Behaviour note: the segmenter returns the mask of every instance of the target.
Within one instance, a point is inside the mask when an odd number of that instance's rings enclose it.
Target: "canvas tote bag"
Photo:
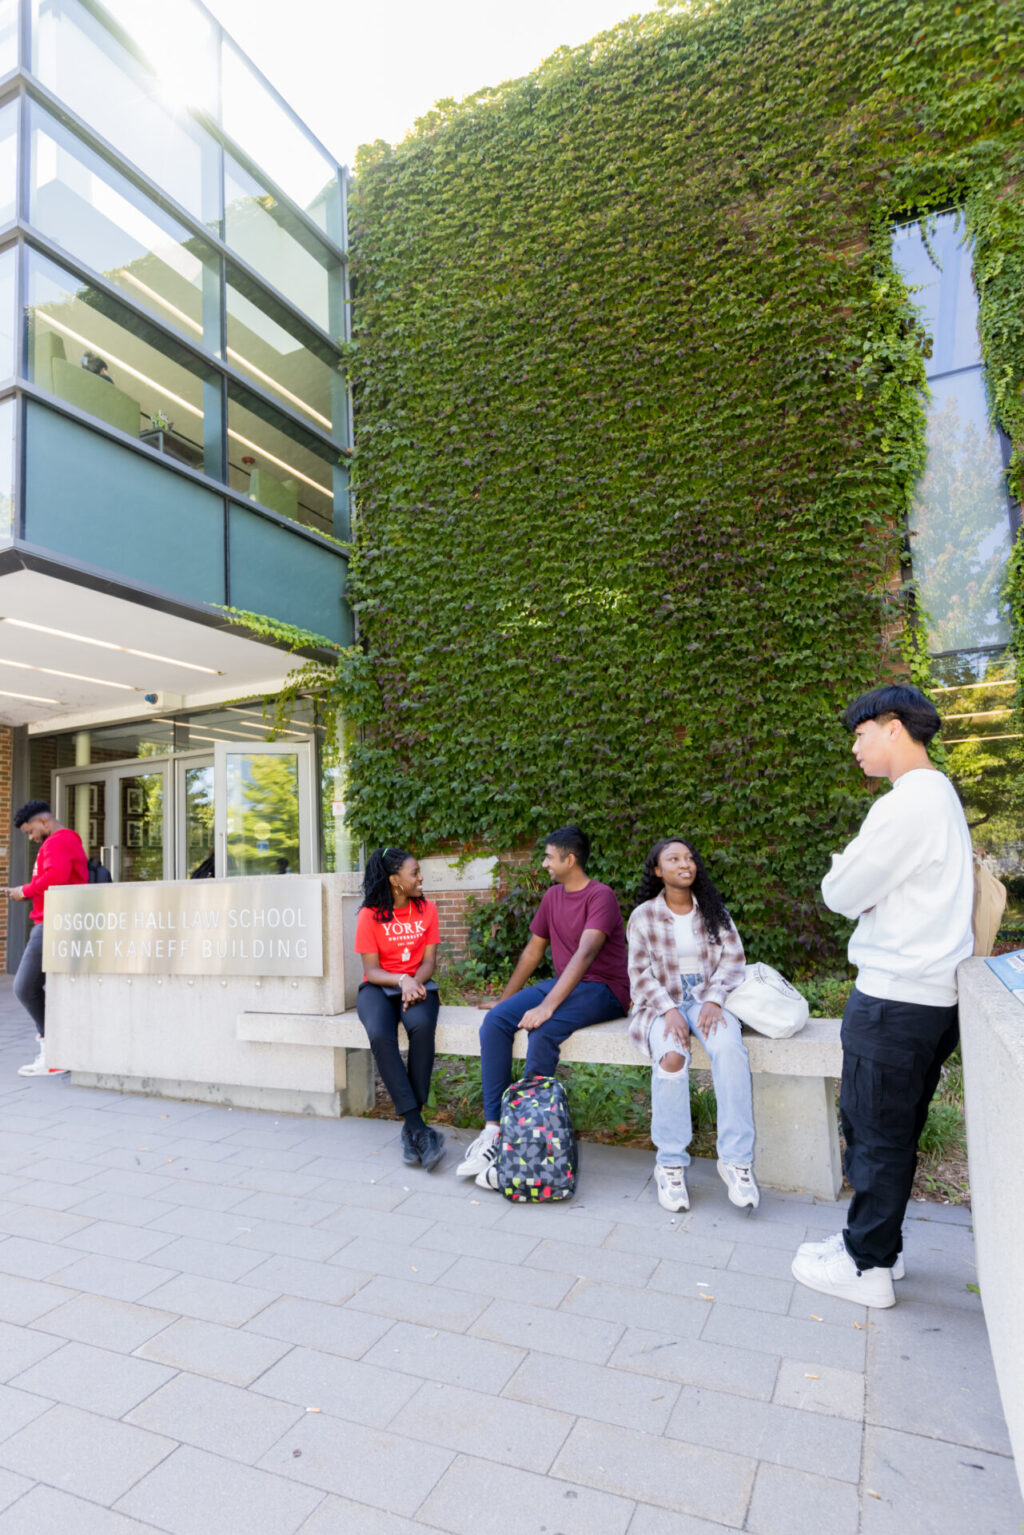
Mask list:
[[[809,1004],[793,985],[771,966],[763,963],[746,965],[744,980],[726,997],[725,1008],[750,1028],[771,1038],[787,1038],[803,1028],[809,1018]]]

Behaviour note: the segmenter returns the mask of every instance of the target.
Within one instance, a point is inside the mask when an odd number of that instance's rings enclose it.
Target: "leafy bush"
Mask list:
[[[919,1142],[920,1151],[927,1158],[940,1159],[955,1152],[963,1150],[966,1144],[966,1137],[963,1116],[955,1105],[937,1098],[931,1103],[926,1123]]]
[[[468,954],[488,976],[500,977],[503,983],[507,980],[529,936],[529,924],[550,882],[546,874],[533,864],[503,862],[497,867],[497,891],[487,899],[477,899],[469,909],[470,926],[467,946]],[[545,960],[535,973],[534,979],[548,978],[554,973],[547,955]]]

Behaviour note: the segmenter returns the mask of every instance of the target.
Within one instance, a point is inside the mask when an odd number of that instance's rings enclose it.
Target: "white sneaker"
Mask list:
[[[845,1251],[845,1241],[841,1231],[824,1240],[804,1243],[799,1246],[797,1255],[830,1255],[837,1252]],[[892,1280],[897,1281],[904,1279],[906,1272],[903,1254],[901,1250],[891,1271]]]
[[[466,1155],[456,1170],[456,1176],[475,1176],[485,1170],[490,1164],[491,1159],[487,1158],[485,1154],[496,1140],[498,1135],[498,1126],[484,1126],[484,1128],[466,1151]]]
[[[499,1191],[497,1168],[497,1163],[499,1152],[498,1139],[496,1135],[485,1148],[482,1154],[485,1164],[474,1180],[477,1186],[490,1191]]]
[[[741,1208],[758,1208],[760,1196],[750,1165],[729,1164],[719,1159],[717,1166],[719,1174],[727,1186],[730,1202]]]
[[[25,1077],[59,1075],[67,1075],[66,1071],[61,1068],[48,1067],[46,1063],[45,1043],[41,1040],[38,1056],[32,1061],[18,1068],[18,1074]]]
[[[847,1251],[844,1243],[841,1251],[834,1248],[826,1252],[808,1253],[798,1252],[792,1263],[791,1270],[794,1279],[813,1290],[874,1308],[888,1308],[895,1304],[892,1270],[879,1267],[859,1270]]]
[[[689,1199],[684,1168],[679,1166],[667,1166],[657,1165],[655,1169],[655,1181],[660,1205],[671,1212],[689,1209]]]

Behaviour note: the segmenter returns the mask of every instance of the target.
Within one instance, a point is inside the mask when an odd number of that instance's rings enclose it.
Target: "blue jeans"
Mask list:
[[[525,1013],[540,1004],[555,985],[553,978],[535,984],[499,1003],[487,1013],[480,1028],[481,1064],[485,1119],[495,1122],[499,1120],[502,1094],[512,1081],[512,1052],[514,1036]],[[577,1029],[623,1016],[624,1007],[604,983],[584,981],[577,984],[546,1022],[530,1033],[523,1074],[553,1075],[558,1065],[560,1046]]]
[[[723,1010],[721,1022],[703,1043],[710,1062],[717,1103],[717,1149],[720,1160],[735,1165],[750,1165],[753,1159],[754,1139],[751,1077],[747,1052],[736,1016]],[[685,1167],[690,1162],[688,1147],[692,1134],[689,1083],[690,1051],[680,1052],[677,1043],[665,1034],[663,1016],[652,1025],[649,1042],[652,1059],[652,1110],[651,1135],[657,1150],[656,1163],[670,1167]],[[694,999],[694,989],[703,979],[698,975],[683,975],[683,1001],[679,1009],[691,1031],[695,1031],[702,1004]],[[686,1065],[679,1071],[669,1072],[659,1064],[664,1054],[684,1053]]]

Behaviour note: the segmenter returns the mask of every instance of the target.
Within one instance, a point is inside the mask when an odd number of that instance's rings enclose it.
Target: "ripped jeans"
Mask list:
[[[746,1047],[742,1042],[740,1024],[733,1014],[723,1011],[720,1023],[707,1039],[700,1036],[710,1062],[717,1105],[717,1149],[720,1160],[735,1165],[749,1165],[753,1162],[754,1140],[751,1075]],[[669,1167],[684,1167],[690,1162],[688,1147],[692,1134],[689,1082],[690,1051],[681,1052],[676,1042],[665,1033],[664,1017],[657,1018],[650,1029],[649,1046],[652,1059],[652,1108],[651,1135],[657,1150],[657,1164]],[[695,989],[703,982],[700,974],[682,975],[683,1000],[678,1010],[695,1033],[702,1004],[696,1000]],[[683,1052],[686,1064],[680,1071],[670,1072],[660,1064],[663,1056]]]

